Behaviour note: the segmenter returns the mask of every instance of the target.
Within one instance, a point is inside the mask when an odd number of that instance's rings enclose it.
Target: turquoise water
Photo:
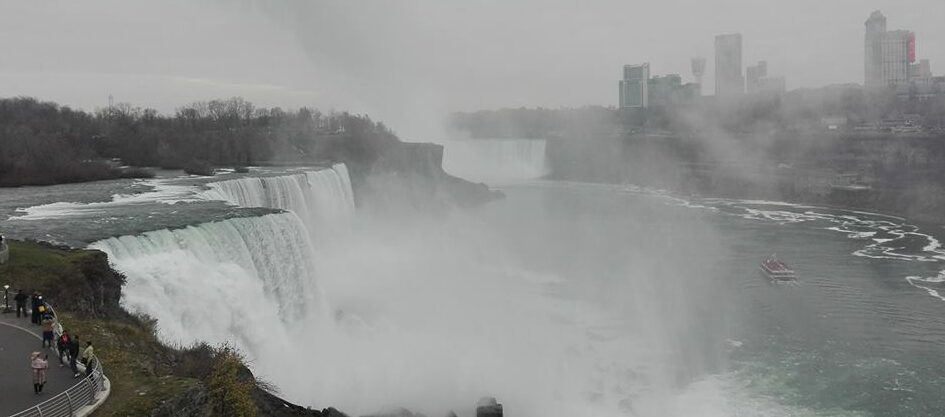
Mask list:
[[[945,416],[945,361],[942,357],[945,335],[945,304],[936,291],[945,259],[937,238],[941,230],[934,226],[918,227],[901,218],[771,202],[713,199],[687,201],[638,188],[579,184],[546,184],[542,186],[508,187],[508,202],[490,208],[497,219],[512,215],[503,211],[541,207],[541,222],[523,224],[520,235],[540,235],[542,251],[558,251],[550,259],[523,249],[538,262],[551,262],[549,270],[580,270],[569,280],[597,280],[596,293],[583,295],[619,314],[626,287],[643,271],[652,274],[644,279],[661,281],[686,296],[666,297],[688,305],[672,309],[685,324],[667,323],[685,334],[677,337],[682,386],[710,375],[725,380],[730,415],[806,415]],[[798,285],[773,285],[758,274],[758,262],[774,252],[800,274]],[[589,258],[597,267],[573,266]],[[672,271],[673,277],[658,275],[661,270]],[[562,292],[570,296],[581,290],[571,289]],[[664,288],[659,294],[673,294]]]

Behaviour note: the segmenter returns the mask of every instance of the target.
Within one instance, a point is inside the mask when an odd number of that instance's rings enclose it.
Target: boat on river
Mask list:
[[[796,282],[797,278],[796,272],[788,267],[787,264],[777,258],[776,255],[772,255],[760,263],[761,274],[776,283],[789,283]]]

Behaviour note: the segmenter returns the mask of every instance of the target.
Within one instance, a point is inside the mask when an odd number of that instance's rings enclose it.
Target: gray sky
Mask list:
[[[439,120],[450,111],[500,107],[614,105],[621,64],[649,61],[655,74],[676,72],[689,79],[689,57],[700,55],[709,58],[706,92],[712,92],[713,40],[716,34],[738,31],[743,34],[745,66],[761,59],[768,60],[770,75],[786,75],[789,89],[863,80],[863,23],[871,11],[879,8],[888,16],[890,29],[910,29],[917,33],[919,58],[931,58],[934,73],[945,74],[945,0],[697,0],[625,1],[609,0],[556,1],[552,0],[304,1],[218,0],[180,1],[95,0],[79,2],[60,0],[0,0],[0,96],[29,95],[90,109],[105,105],[109,93],[119,100],[168,111],[191,101],[239,95],[264,106],[298,107],[304,105],[364,112],[389,123],[397,132],[414,140],[439,135]]]

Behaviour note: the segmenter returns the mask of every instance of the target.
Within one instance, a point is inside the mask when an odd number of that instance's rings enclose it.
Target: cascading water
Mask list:
[[[452,408],[462,415],[472,415],[470,407],[479,396],[495,395],[520,416],[571,414],[598,415],[691,415],[666,408],[679,375],[688,373],[672,366],[681,357],[692,363],[705,363],[686,323],[700,301],[679,290],[686,274],[669,273],[665,265],[647,266],[645,257],[629,261],[623,253],[594,265],[578,253],[582,234],[593,242],[606,231],[625,230],[603,223],[600,230],[562,230],[563,236],[546,238],[536,231],[559,230],[572,213],[536,215],[518,207],[484,218],[460,212],[444,218],[358,218],[360,226],[338,244],[325,244],[324,227],[353,218],[350,184],[342,165],[329,170],[259,178],[243,178],[212,184],[202,197],[221,199],[240,205],[282,208],[285,213],[220,221],[103,240],[91,246],[103,250],[128,279],[123,295],[125,307],[157,318],[161,339],[173,344],[231,342],[249,357],[257,374],[276,385],[288,400],[319,408],[332,405],[355,415],[374,412],[386,405],[404,405],[421,412],[440,413]],[[629,284],[602,292],[621,295],[619,318],[579,299],[568,288],[578,282],[599,281],[606,277]],[[551,271],[540,271],[514,254],[522,251],[541,260],[569,259],[566,265],[545,265]],[[650,230],[626,236],[655,236]]]
[[[332,168],[314,171],[310,170],[291,175],[284,175],[269,177],[247,177],[207,184],[211,188],[200,195],[204,198],[214,200],[222,200],[241,207],[261,207],[287,210],[296,213],[306,225],[315,244],[323,244],[346,230],[350,227],[354,210],[354,202],[349,175],[345,164],[335,164]]]
[[[264,376],[290,373],[296,370],[293,364],[284,360],[288,347],[286,342],[297,339],[302,328],[322,335],[331,331],[324,327],[331,316],[318,281],[316,268],[318,248],[349,230],[354,212],[353,194],[347,169],[342,163],[331,168],[269,177],[247,177],[208,184],[209,189],[198,193],[202,199],[225,201],[241,207],[260,207],[287,210],[283,213],[198,224],[181,229],[152,231],[140,235],[115,237],[96,242],[91,247],[104,251],[116,268],[129,278],[123,292],[123,303],[127,309],[157,318],[159,337],[171,345],[187,345],[198,342],[233,343],[253,360],[258,372]],[[273,376],[275,382],[285,382]]]
[[[549,173],[546,160],[546,141],[530,139],[478,139],[476,140],[458,140],[445,142],[444,158],[443,165],[445,170],[451,174],[476,181],[497,182],[507,182],[536,179]]]
[[[323,298],[315,280],[311,244],[302,222],[294,213],[281,213],[249,218],[238,218],[186,227],[181,229],[152,231],[141,235],[110,238],[94,243],[90,247],[104,251],[115,267],[126,275],[128,279],[123,291],[123,304],[131,311],[146,314],[158,320],[159,336],[168,343],[186,345],[199,341],[214,343],[233,341],[262,360],[272,356],[264,353],[273,347],[265,341],[285,337],[284,327],[275,324],[296,322],[325,316]]]

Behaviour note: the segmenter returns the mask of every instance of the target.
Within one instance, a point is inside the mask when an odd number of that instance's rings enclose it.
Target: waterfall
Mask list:
[[[479,139],[475,140],[467,140],[449,141],[445,143],[444,159],[443,164],[445,170],[451,174],[475,181],[498,182],[504,182],[536,179],[548,174],[548,169],[546,159],[546,141],[542,140],[518,139]]]
[[[287,210],[296,213],[305,225],[313,242],[320,245],[350,228],[354,211],[354,201],[349,174],[344,164],[335,164],[332,168],[270,177],[247,177],[207,184],[211,188],[201,194],[202,199],[221,200],[237,206],[246,207],[263,207]]]
[[[131,311],[145,314],[157,319],[160,337],[168,343],[185,345],[198,341],[213,343],[233,341],[254,354],[258,353],[265,341],[279,334],[266,335],[259,332],[275,332],[282,327],[273,324],[292,322],[306,318],[324,316],[324,303],[315,279],[312,256],[313,248],[301,220],[293,213],[279,213],[259,217],[239,218],[195,225],[180,229],[151,231],[140,235],[108,238],[90,246],[105,252],[116,269],[127,275],[127,282],[123,290],[123,305]]]
[[[262,207],[286,210],[280,213],[202,223],[179,229],[156,230],[133,236],[113,237],[93,243],[90,247],[105,252],[116,269],[126,275],[127,282],[123,289],[122,303],[130,311],[147,315],[157,320],[158,335],[166,344],[186,346],[199,341],[216,345],[227,342],[242,350],[253,361],[261,375],[288,374],[297,371],[284,360],[286,349],[302,330],[313,331],[332,320],[316,271],[320,248],[330,248],[329,242],[350,229],[354,214],[354,201],[348,171],[342,163],[327,169],[299,171],[281,175],[240,178],[212,183],[198,195],[203,199],[224,201],[240,207]]]

